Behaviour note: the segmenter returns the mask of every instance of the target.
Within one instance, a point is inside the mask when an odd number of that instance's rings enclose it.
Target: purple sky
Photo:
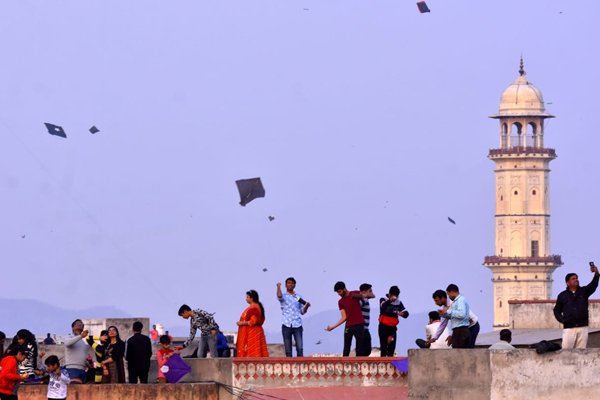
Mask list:
[[[312,313],[337,308],[333,284],[339,279],[354,287],[370,281],[379,296],[396,283],[406,306],[413,312],[432,310],[431,292],[456,282],[480,317],[483,332],[492,328],[491,272],[481,265],[484,256],[493,254],[494,164],[486,158],[489,148],[499,147],[498,122],[487,117],[497,111],[501,92],[518,76],[519,57],[523,54],[528,79],[543,91],[548,111],[557,116],[546,128],[546,146],[555,148],[559,157],[551,165],[552,252],[563,256],[564,266],[555,273],[554,293],[561,291],[564,273],[574,270],[587,283],[587,262],[597,256],[598,198],[597,135],[600,3],[596,1],[518,0],[487,1],[429,0],[430,14],[419,14],[413,1],[401,0],[85,1],[8,0],[0,2],[0,40],[3,56],[0,65],[0,162],[2,298],[33,298],[68,309],[108,304],[170,326],[185,324],[175,313],[182,302],[214,312],[223,329],[232,329],[245,306],[244,292],[252,287],[260,292],[267,311],[267,330],[274,331],[280,323],[274,283],[295,275],[299,290],[313,305]],[[235,179],[259,176],[263,179],[267,196],[240,208]],[[64,126],[68,140],[45,133],[44,121]],[[94,124],[102,131],[94,136],[87,131]],[[32,315],[19,315],[25,327]]]

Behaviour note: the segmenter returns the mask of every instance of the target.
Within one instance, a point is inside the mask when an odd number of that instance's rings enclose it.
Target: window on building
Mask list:
[[[536,240],[532,240],[531,243],[531,256],[534,257],[538,257],[539,255],[539,242]]]

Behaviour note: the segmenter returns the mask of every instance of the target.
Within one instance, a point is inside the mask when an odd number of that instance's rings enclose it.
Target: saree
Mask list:
[[[268,353],[265,334],[262,326],[265,320],[258,304],[251,304],[242,314],[239,321],[245,321],[249,323],[249,325],[239,326],[236,346],[237,348],[237,357],[268,357]]]

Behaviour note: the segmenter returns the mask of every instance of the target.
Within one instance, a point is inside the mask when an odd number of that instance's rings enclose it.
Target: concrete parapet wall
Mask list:
[[[408,375],[409,389],[409,399],[446,400],[458,399],[465,400],[490,400],[491,376],[491,366],[489,362],[489,351],[485,350],[440,349],[432,350],[417,350],[409,349],[409,371]]]
[[[268,358],[234,358],[233,363],[233,385],[245,389],[262,388],[360,386],[364,387],[375,386],[407,386],[407,380],[405,376],[401,376],[397,369],[390,362],[399,358],[353,357],[318,357],[280,358],[270,357]]]
[[[555,319],[553,311],[555,300],[534,300],[530,301],[514,300],[509,301],[510,329],[562,329],[562,325]],[[600,328],[600,300],[590,300],[589,305],[589,324],[590,328]]]
[[[82,400],[199,400],[219,400],[219,396],[216,383],[197,383],[196,384],[133,385],[118,384],[96,385],[92,384],[88,385],[70,385],[68,389],[68,398]],[[22,385],[19,390],[18,394],[19,400],[32,400],[47,399],[47,385]]]
[[[409,399],[454,400],[499,400],[503,399],[520,400],[542,399],[547,400],[559,400],[581,398],[598,398],[597,392],[600,385],[600,349],[568,350],[539,355],[532,350],[520,349],[511,351],[457,350],[409,350]]]

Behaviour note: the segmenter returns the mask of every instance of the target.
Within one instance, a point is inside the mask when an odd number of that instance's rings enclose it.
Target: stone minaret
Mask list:
[[[502,93],[499,112],[490,117],[499,120],[500,147],[490,150],[488,157],[495,163],[496,210],[495,215],[495,256],[486,256],[483,264],[493,272],[494,328],[511,327],[508,300],[534,300],[549,299],[551,295],[553,271],[563,263],[559,255],[551,255],[550,246],[549,164],[556,156],[555,150],[544,146],[545,128],[546,119],[555,117],[545,111],[542,93],[527,79],[521,58],[519,77]]]

